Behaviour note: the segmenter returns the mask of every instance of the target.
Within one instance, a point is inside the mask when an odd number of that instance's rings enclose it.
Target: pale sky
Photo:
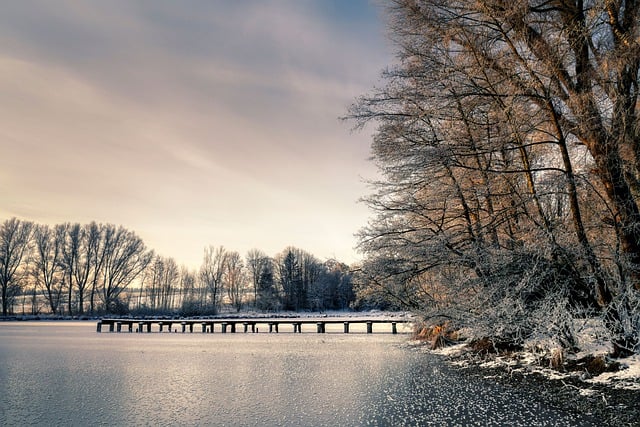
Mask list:
[[[358,259],[354,235],[371,214],[358,200],[370,191],[362,179],[374,177],[375,167],[368,161],[371,130],[352,134],[351,124],[339,121],[355,98],[372,90],[391,55],[379,6],[368,0],[131,0],[91,1],[7,0],[0,7],[0,220],[12,217],[48,224],[94,221],[121,225],[136,232],[156,252],[192,267],[200,266],[205,245],[221,245],[244,254],[253,247],[274,255],[291,244],[324,259],[334,257],[350,264]]]

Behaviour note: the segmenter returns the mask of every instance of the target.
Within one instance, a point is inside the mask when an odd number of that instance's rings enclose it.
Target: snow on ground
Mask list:
[[[483,368],[504,368],[510,371],[526,373],[537,373],[549,379],[562,380],[571,377],[581,379],[587,384],[596,384],[621,389],[640,390],[640,354],[615,360],[620,364],[620,370],[613,372],[605,372],[599,375],[591,376],[585,372],[568,372],[552,368],[549,364],[549,359],[553,354],[562,352],[551,340],[539,339],[532,340],[525,345],[525,350],[515,353],[491,355],[479,361],[476,357],[464,357],[472,355],[466,343],[462,343],[434,350],[422,341],[414,341],[409,345],[423,348],[427,352],[441,355],[450,359],[453,365],[464,367],[474,365]],[[595,321],[579,324],[578,333],[580,351],[575,354],[561,354],[565,361],[580,360],[590,356],[603,356],[606,360],[611,361],[607,356],[611,351],[606,332],[600,323]],[[588,389],[583,389],[579,393],[587,394],[593,391]]]
[[[590,383],[610,384],[617,388],[640,390],[640,355],[637,354],[633,356],[619,360],[622,369],[616,372],[606,372],[597,376],[587,380]]]

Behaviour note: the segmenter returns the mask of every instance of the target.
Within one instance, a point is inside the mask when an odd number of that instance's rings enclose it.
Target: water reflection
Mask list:
[[[319,334],[96,334],[93,322],[70,323],[0,323],[0,425],[239,425],[244,426],[429,425],[576,425],[576,419],[531,401],[528,397],[514,396],[490,383],[467,383],[436,359],[401,347],[406,337],[383,334],[365,335]]]

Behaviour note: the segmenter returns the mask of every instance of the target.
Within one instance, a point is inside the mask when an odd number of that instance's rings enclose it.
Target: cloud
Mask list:
[[[336,254],[353,259],[353,234],[366,219],[365,209],[354,202],[365,190],[359,176],[371,174],[373,167],[366,162],[368,143],[365,135],[350,135],[348,126],[337,121],[353,98],[369,88],[389,55],[381,45],[369,42],[380,34],[371,19],[349,23],[338,16],[341,11],[357,16],[358,11],[341,9],[344,2],[304,1],[191,1],[33,2],[11,2],[0,18],[0,89],[3,96],[0,105],[0,179],[4,202],[0,215],[15,215],[40,222],[97,221],[120,223],[140,233],[149,245],[181,262],[197,263],[206,244],[222,244],[241,251],[256,247],[269,251],[276,245],[297,244],[321,257]]]

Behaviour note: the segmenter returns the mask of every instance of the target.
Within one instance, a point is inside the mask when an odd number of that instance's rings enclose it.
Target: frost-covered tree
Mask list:
[[[377,215],[360,234],[361,248],[367,256],[359,277],[405,306],[428,309],[428,314],[470,323],[489,318],[493,333],[520,342],[540,323],[528,321],[555,301],[567,312],[601,310],[612,335],[615,355],[638,350],[638,331],[627,320],[640,290],[640,128],[637,117],[640,6],[635,2],[595,0],[562,1],[492,0],[465,2],[442,0],[391,0],[388,7],[391,36],[397,47],[398,62],[384,74],[386,85],[358,101],[349,116],[362,125],[373,120],[378,126],[371,149],[383,175],[376,192],[365,200]]]

